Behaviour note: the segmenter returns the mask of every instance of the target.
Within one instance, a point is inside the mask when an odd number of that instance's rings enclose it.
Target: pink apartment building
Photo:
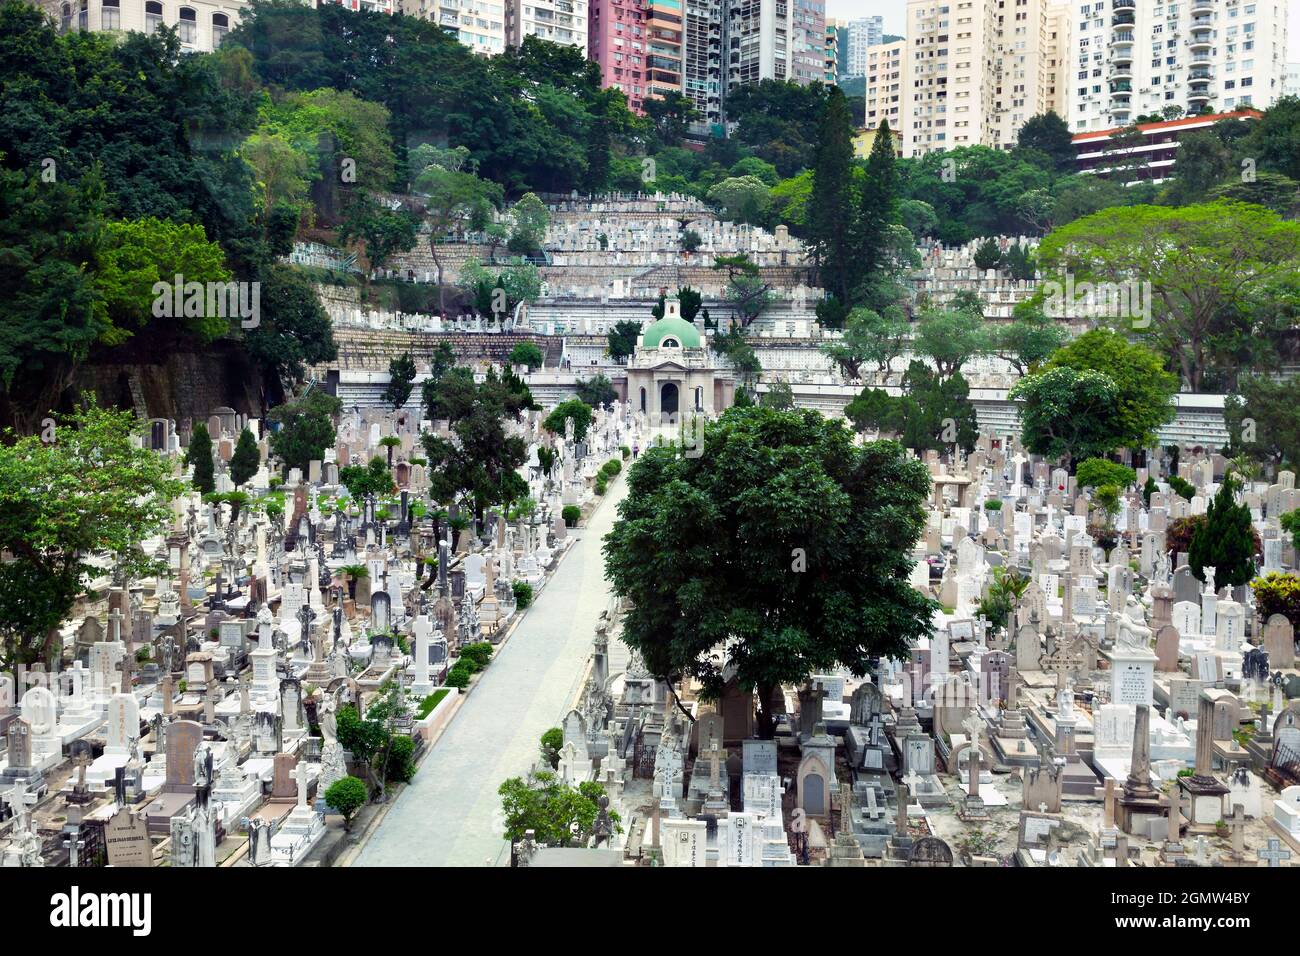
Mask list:
[[[618,87],[625,93],[631,109],[640,115],[643,111],[642,105],[647,93],[646,66],[646,38],[647,0],[591,0],[589,10],[588,58],[600,66],[603,87]]]

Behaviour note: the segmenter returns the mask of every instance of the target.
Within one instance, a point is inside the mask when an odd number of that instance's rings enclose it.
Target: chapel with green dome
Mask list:
[[[694,325],[681,317],[679,301],[675,297],[665,299],[663,317],[646,325],[638,338],[637,346],[627,366],[626,398],[634,410],[646,413],[655,422],[660,415],[670,417],[698,412],[713,416],[734,403],[734,381],[728,372],[717,367],[705,335]]]

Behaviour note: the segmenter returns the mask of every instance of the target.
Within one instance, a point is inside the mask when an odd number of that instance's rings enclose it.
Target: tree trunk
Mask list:
[[[771,684],[761,684],[755,689],[758,695],[757,718],[757,735],[759,739],[769,740],[773,738],[775,725],[774,716],[771,712],[771,700],[776,688]]]

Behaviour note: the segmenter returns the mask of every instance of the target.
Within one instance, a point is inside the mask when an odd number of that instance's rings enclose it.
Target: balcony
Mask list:
[[[1113,10],[1118,11],[1124,9],[1134,9],[1136,6],[1136,0],[1113,0],[1112,6]]]
[[[1110,36],[1109,44],[1112,48],[1125,47],[1131,47],[1134,41],[1134,34],[1130,31],[1117,31]]]
[[[1112,27],[1132,27],[1135,23],[1135,14],[1133,10],[1116,10],[1112,17]]]
[[[1132,69],[1130,64],[1116,64],[1107,74],[1108,80],[1131,80],[1132,76]]]
[[[1214,94],[1207,89],[1202,90],[1190,90],[1187,97],[1189,109],[1195,104],[1199,104],[1203,106],[1207,105]]]
[[[1212,0],[1192,0],[1190,10],[1191,16],[1209,15],[1213,13],[1213,4]]]
[[[1213,79],[1213,72],[1209,69],[1202,68],[1200,69],[1193,69],[1189,71],[1189,81],[1208,81]]]

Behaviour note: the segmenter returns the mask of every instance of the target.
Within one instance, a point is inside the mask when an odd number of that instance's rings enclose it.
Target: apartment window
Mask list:
[[[78,29],[83,32],[88,30],[88,4],[89,0],[80,0],[80,8],[78,14]]]
[[[229,31],[229,19],[227,15],[223,13],[214,13],[212,20],[212,26],[213,44],[214,48],[220,45]]]
[[[71,31],[72,21],[72,7],[70,3],[64,2],[61,8],[61,29],[64,33]]]
[[[152,34],[156,32],[159,27],[163,25],[163,11],[162,4],[156,0],[147,0],[145,7],[145,30],[146,34]]]

